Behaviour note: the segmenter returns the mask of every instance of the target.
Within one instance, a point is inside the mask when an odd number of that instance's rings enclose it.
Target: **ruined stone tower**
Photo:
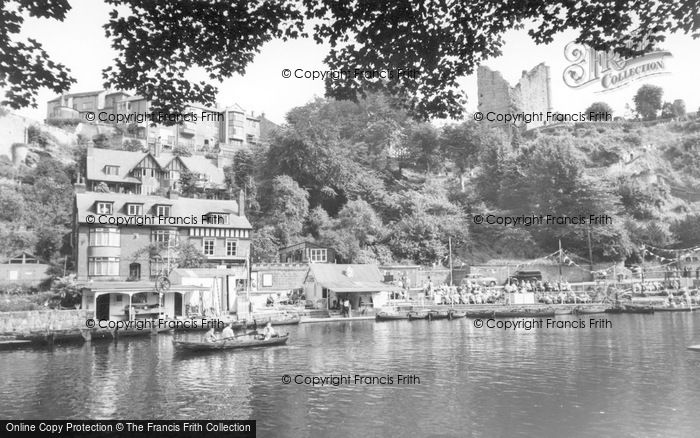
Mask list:
[[[504,79],[500,72],[492,70],[484,66],[480,66],[477,72],[478,98],[478,110],[485,115],[489,112],[501,114],[522,112],[527,113],[544,113],[546,120],[546,113],[552,110],[551,102],[550,73],[550,68],[542,62],[529,71],[523,71],[520,79],[514,88]],[[525,130],[544,125],[544,122],[534,121],[525,126]]]

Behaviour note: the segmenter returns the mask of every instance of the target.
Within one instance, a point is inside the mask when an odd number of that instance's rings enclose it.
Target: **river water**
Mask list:
[[[287,328],[292,338],[287,346],[235,352],[218,352],[196,356],[174,353],[172,335],[70,346],[0,352],[0,419],[257,419],[258,436],[360,437],[377,436],[438,436],[442,437],[499,436],[562,436],[577,437],[700,436],[700,353],[686,350],[689,344],[700,344],[700,312],[647,315],[601,315],[612,323],[613,329],[541,329],[509,331],[474,327],[474,320],[319,323]],[[350,376],[352,380],[333,387],[293,383],[305,377],[332,376]],[[355,384],[354,375],[394,378],[394,384]],[[420,384],[397,384],[398,375],[416,375]],[[281,381],[286,374],[294,379],[289,385]],[[558,320],[578,320],[570,316]]]

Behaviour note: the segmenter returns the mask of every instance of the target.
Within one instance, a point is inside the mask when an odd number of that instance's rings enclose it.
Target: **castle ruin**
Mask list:
[[[511,87],[509,83],[504,79],[500,72],[492,70],[484,66],[480,66],[477,72],[478,98],[478,110],[485,115],[490,111],[498,114],[515,113],[546,113],[552,110],[551,102],[550,73],[550,68],[542,62],[529,71],[523,71],[520,79],[515,87]],[[533,121],[525,126],[525,129],[531,129],[546,124],[542,121]]]

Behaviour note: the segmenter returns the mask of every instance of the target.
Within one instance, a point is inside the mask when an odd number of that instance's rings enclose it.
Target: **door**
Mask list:
[[[174,313],[175,317],[182,316],[182,305],[183,303],[182,294],[178,293],[174,293]]]
[[[140,280],[141,276],[141,265],[138,263],[131,263],[129,266],[129,279],[134,280]]]
[[[97,320],[109,320],[110,306],[110,294],[104,294],[97,297],[95,311],[95,316]]]

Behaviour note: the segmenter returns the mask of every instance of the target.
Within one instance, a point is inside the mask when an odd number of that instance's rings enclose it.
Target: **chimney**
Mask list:
[[[243,217],[245,213],[245,195],[243,190],[239,190],[238,207],[238,216]]]
[[[74,183],[74,192],[77,193],[85,193],[86,191],[86,185],[81,175],[78,175],[78,179],[76,183]]]

